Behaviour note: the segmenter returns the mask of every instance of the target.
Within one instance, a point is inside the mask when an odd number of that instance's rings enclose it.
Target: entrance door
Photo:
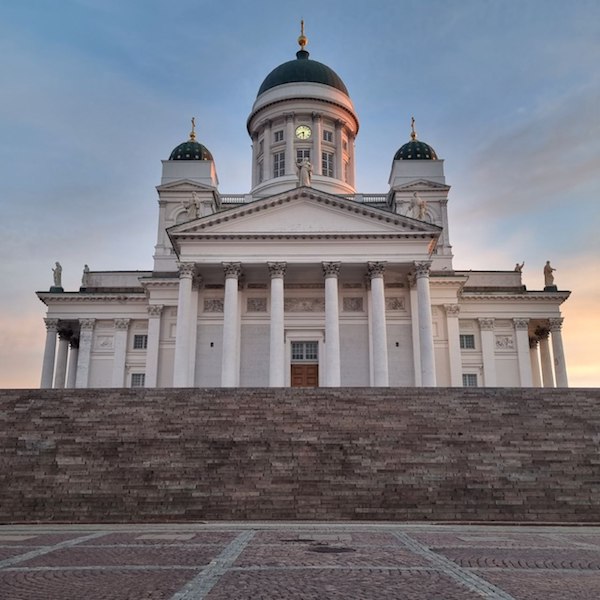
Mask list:
[[[297,363],[291,365],[291,387],[318,387],[318,364],[307,364]]]
[[[291,376],[290,381],[292,387],[318,387],[319,383],[318,352],[318,342],[314,341],[293,341],[291,344]]]

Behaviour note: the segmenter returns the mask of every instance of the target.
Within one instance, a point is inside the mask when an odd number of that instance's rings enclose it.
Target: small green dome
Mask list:
[[[178,145],[170,154],[169,160],[214,160],[210,152],[205,146],[194,140],[191,139]]]
[[[297,59],[289,61],[278,66],[267,76],[260,87],[257,96],[259,96],[268,90],[280,85],[291,83],[307,82],[324,84],[339,90],[349,97],[347,88],[340,77],[329,67],[319,62],[309,59],[309,52],[305,50],[301,50],[296,53]]]
[[[429,144],[416,140],[411,140],[403,145],[396,153],[393,160],[439,160],[435,151]]]

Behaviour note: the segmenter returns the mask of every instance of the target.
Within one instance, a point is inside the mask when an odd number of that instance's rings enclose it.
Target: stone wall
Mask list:
[[[252,519],[404,520],[563,522],[600,522],[600,390],[416,389],[378,389],[344,388],[305,390],[289,389],[17,390],[0,390],[0,522],[130,522]]]

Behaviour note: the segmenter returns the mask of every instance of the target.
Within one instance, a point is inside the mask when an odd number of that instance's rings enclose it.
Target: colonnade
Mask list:
[[[564,350],[561,331],[564,318],[549,318],[546,326],[538,327],[533,336],[528,339],[530,354],[530,363],[534,387],[568,387],[568,380]],[[552,347],[552,354],[550,350],[550,343]]]
[[[223,314],[223,331],[221,381],[222,387],[235,387],[239,385],[240,316],[239,311],[239,280],[242,274],[242,264],[238,262],[223,263],[225,282]],[[324,369],[322,380],[326,387],[337,387],[342,384],[341,376],[339,305],[339,276],[343,265],[339,262],[322,262],[325,291],[325,356],[321,364]],[[366,267],[370,288],[372,360],[373,370],[373,386],[389,386],[386,314],[384,286],[385,262],[368,262]],[[283,262],[267,262],[271,283],[270,289],[269,376],[269,387],[283,387],[286,381],[284,314],[284,281],[287,265]],[[181,263],[174,373],[173,386],[178,387],[193,386],[193,368],[188,357],[190,332],[195,331],[195,323],[191,321],[189,308],[192,292],[191,279],[196,267],[194,263]],[[424,307],[419,312],[422,376],[423,385],[435,386],[435,369],[429,285],[429,263],[416,263],[418,305]]]

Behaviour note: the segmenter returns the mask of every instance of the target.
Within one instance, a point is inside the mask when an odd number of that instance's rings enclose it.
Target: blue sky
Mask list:
[[[0,5],[0,140],[0,238],[2,289],[0,297],[0,386],[38,386],[44,334],[44,308],[32,292],[50,286],[53,261],[62,262],[65,288],[77,289],[84,262],[94,269],[150,269],[157,222],[156,192],[161,166],[173,147],[187,138],[191,115],[197,118],[199,139],[213,152],[223,193],[245,193],[250,187],[250,142],[244,125],[260,83],[275,66],[294,57],[300,18],[305,19],[311,57],[333,67],[348,86],[362,125],[357,141],[357,189],[366,192],[385,192],[393,154],[408,138],[410,117],[414,114],[420,139],[430,143],[445,161],[447,181],[452,185],[449,207],[456,268],[508,269],[525,259],[524,279],[530,289],[542,288],[542,264],[551,259],[559,288],[574,290],[564,308],[566,353],[572,384],[600,386],[600,101],[600,3],[595,1],[515,0],[380,1],[230,2],[134,0],[27,0]]]

